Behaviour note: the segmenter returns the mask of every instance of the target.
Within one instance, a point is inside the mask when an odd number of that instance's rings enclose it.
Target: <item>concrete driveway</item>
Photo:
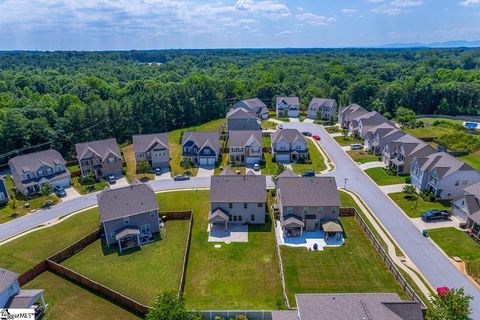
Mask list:
[[[456,217],[452,216],[450,220],[439,220],[428,222],[423,221],[421,218],[413,218],[411,219],[413,223],[417,228],[417,229],[421,231],[429,229],[448,228],[450,227],[457,228],[459,227],[460,220]]]
[[[81,195],[73,186],[72,187],[66,188],[65,190],[66,192],[66,196],[60,200],[62,200],[62,202],[67,201],[80,197]]]
[[[173,179],[171,177],[171,173],[169,169],[163,169],[161,175],[155,175],[154,177],[154,181],[161,180]]]
[[[374,162],[370,162],[364,163],[358,166],[363,170],[366,170],[371,168],[384,167],[385,167],[385,163],[384,163],[380,161],[372,161]]]
[[[114,189],[124,187],[129,185],[129,184],[126,178],[124,177],[117,179],[114,184],[110,184],[110,188]]]
[[[300,122],[299,119],[300,118],[289,118],[291,120],[289,121],[293,123]]]
[[[405,186],[408,184],[394,184],[396,185],[391,185],[379,186],[379,187],[385,194],[402,192],[404,187]]]
[[[305,118],[303,122],[305,123],[309,123],[313,124],[314,120],[312,119],[306,118],[306,120]]]
[[[199,167],[197,175],[197,177],[212,177],[210,176],[214,175],[214,167]]]

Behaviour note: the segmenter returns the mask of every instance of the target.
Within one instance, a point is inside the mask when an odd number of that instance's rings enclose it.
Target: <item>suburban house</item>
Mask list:
[[[306,159],[308,156],[308,144],[305,138],[298,130],[294,129],[282,129],[275,131],[271,136],[272,148],[272,157],[274,157],[276,162],[294,162],[300,159]]]
[[[261,100],[257,98],[252,98],[254,99],[250,99],[242,100],[234,104],[232,108],[236,109],[237,108],[242,108],[247,110],[254,111],[255,114],[257,118],[264,120],[269,118],[269,111],[266,105]]]
[[[265,224],[267,191],[266,184],[266,176],[250,174],[244,175],[237,175],[231,172],[228,169],[223,171],[221,175],[217,175],[211,176],[211,187],[210,195],[211,209],[208,218],[208,222],[213,225],[216,224],[224,225],[226,231],[229,223],[238,224]]]
[[[0,177],[0,206],[5,204],[8,203],[9,199],[8,191],[5,180],[3,177]]]
[[[349,123],[349,131],[352,136],[358,136],[364,138],[369,130],[383,123],[387,123],[393,126],[394,124],[376,111],[366,113],[362,114],[352,119]]]
[[[370,130],[365,137],[364,142],[365,149],[371,151],[377,155],[381,155],[384,148],[387,144],[391,142],[396,140],[405,135],[404,132],[394,127],[387,123],[384,123]]]
[[[304,231],[324,230],[326,236],[332,235],[337,236],[343,232],[342,228],[338,222],[340,201],[335,178],[331,177],[308,177],[294,176],[286,174],[277,178],[276,186],[277,186],[276,194],[277,204],[279,211],[280,221],[284,235],[287,237],[295,237],[302,236]]]
[[[227,127],[229,131],[234,130],[261,130],[261,126],[260,121],[256,116],[254,112],[243,108],[235,108],[237,109],[232,109],[228,112],[226,116],[227,122]]]
[[[34,289],[26,290],[21,290],[18,280],[19,274],[13,272],[2,268],[0,268],[0,309],[8,308],[17,309],[33,309],[35,313],[35,319],[40,319],[48,305],[46,304],[43,295],[45,290],[38,290]],[[7,317],[3,318],[1,313],[0,315],[0,319],[11,319]]]
[[[480,182],[466,187],[463,190],[463,195],[460,196],[452,200],[452,211],[456,216],[460,217],[463,221],[467,221],[473,215],[480,212]],[[480,222],[479,220],[479,229],[476,231],[480,231]],[[480,214],[478,214],[478,218],[480,218]]]
[[[342,129],[343,128],[349,128],[350,121],[363,114],[367,113],[369,112],[362,107],[357,104],[352,104],[344,108],[339,112],[338,121]]]
[[[445,152],[437,152],[424,157],[416,157],[412,160],[411,167],[411,183],[419,190],[433,193],[438,197],[442,199],[456,199],[464,194],[463,188],[467,187],[473,184],[480,182],[480,173],[465,163]]]
[[[312,119],[329,119],[336,116],[338,107],[336,99],[313,98],[310,103],[307,109],[307,118]]]
[[[241,130],[239,131],[230,131],[229,135],[228,144],[230,159],[230,163],[236,163],[250,165],[259,164],[262,159],[263,152],[263,139],[261,130]]]
[[[160,233],[160,222],[158,212],[159,208],[154,191],[150,186],[135,179],[129,186],[113,189],[107,187],[97,195],[97,200],[100,213],[100,218],[103,226],[107,247],[118,243],[118,248],[120,252],[127,249],[137,247],[143,244],[154,241],[156,233]]]
[[[182,161],[190,161],[191,164],[195,166],[200,165],[206,165],[213,166],[218,161],[220,150],[220,136],[218,132],[210,131],[189,131],[183,133],[182,142]]]
[[[123,162],[123,158],[119,147],[115,138],[94,141],[83,143],[79,143],[75,145],[78,162],[80,166],[82,176],[85,176],[92,172],[96,179],[103,179],[112,175],[116,177],[122,176]]]
[[[27,197],[33,195],[38,194],[42,186],[48,184],[53,188],[54,186],[70,187],[71,184],[70,173],[66,168],[66,162],[59,152],[51,149],[42,151],[18,156],[9,160],[9,165],[16,191]]]
[[[400,174],[410,174],[411,163],[414,158],[420,158],[425,157],[436,152],[434,148],[428,144],[408,134],[406,134],[401,137],[387,144],[384,148],[382,156],[384,162],[388,167],[393,168]]]
[[[295,117],[293,118],[299,117],[300,107],[299,98],[297,97],[277,97],[276,100],[276,113],[277,117]]]
[[[170,155],[169,150],[168,137],[167,133],[153,133],[155,134],[135,135],[133,137],[133,145],[135,156],[137,166],[142,161],[148,162],[151,168],[169,169],[170,165]]]

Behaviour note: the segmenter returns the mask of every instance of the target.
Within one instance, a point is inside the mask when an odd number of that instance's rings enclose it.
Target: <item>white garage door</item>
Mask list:
[[[215,165],[215,158],[208,158],[208,165]]]
[[[205,158],[200,158],[199,163],[201,165],[207,165],[208,161],[207,160],[209,159]]]
[[[202,165],[215,165],[215,158],[211,157],[207,158],[200,158],[199,162],[201,166]]]
[[[254,164],[259,163],[259,158],[257,157],[247,157],[246,160],[246,164]]]
[[[290,160],[290,155],[286,154],[281,154],[283,155],[277,155],[275,156],[276,160],[276,161],[285,162],[289,162]]]
[[[288,113],[288,117],[298,117],[299,113],[299,111],[297,110],[289,110]]]
[[[70,186],[70,178],[67,177],[67,178],[62,179],[54,181],[50,184],[52,184],[52,186],[56,186],[57,185],[61,186],[65,188]]]

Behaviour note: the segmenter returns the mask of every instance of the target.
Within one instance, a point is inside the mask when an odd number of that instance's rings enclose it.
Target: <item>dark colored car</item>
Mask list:
[[[311,170],[306,170],[308,171],[304,171],[302,174],[303,177],[314,177],[315,175],[315,171]]]
[[[159,176],[160,174],[161,176],[162,172],[160,168],[155,168],[154,171],[155,171],[155,175]]]
[[[174,181],[182,181],[189,180],[190,178],[189,176],[181,175],[177,175],[174,177]]]
[[[436,220],[449,219],[452,215],[453,214],[449,211],[445,210],[431,210],[424,212],[421,216],[422,220],[426,221],[427,222],[434,220]]]
[[[312,138],[316,140],[320,140],[321,138],[317,135],[313,135]]]
[[[109,175],[107,178],[108,183],[110,184],[114,184],[116,183],[116,179],[114,175]]]
[[[305,136],[309,136],[308,137],[312,136],[312,133],[307,131],[301,133]]]
[[[57,196],[61,198],[66,196],[66,192],[62,186],[58,185],[57,184],[54,188],[54,191]]]

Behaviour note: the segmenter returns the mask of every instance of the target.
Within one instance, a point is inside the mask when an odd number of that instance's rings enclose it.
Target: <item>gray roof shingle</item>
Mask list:
[[[168,134],[166,133],[152,133],[154,134],[135,135],[132,137],[134,150],[136,152],[145,152],[151,148],[154,144],[158,143],[168,149],[169,148],[168,141]]]
[[[276,104],[278,104],[283,101],[288,105],[299,105],[299,98],[297,97],[276,97]]]
[[[227,120],[230,119],[243,119],[256,118],[256,111],[254,110],[249,110],[242,108],[234,108],[229,111],[226,116]]]
[[[10,287],[12,283],[18,279],[19,275],[16,273],[3,268],[0,268],[0,294],[4,292]]]
[[[286,140],[290,144],[294,142],[299,139],[305,142],[306,144],[306,140],[304,136],[296,129],[280,129],[271,134],[271,139],[272,143],[276,143],[282,139],[282,138]]]
[[[238,175],[226,174],[224,175],[211,176],[211,187],[210,198],[211,202],[266,202],[266,176],[260,175]]]
[[[336,104],[336,100],[335,99],[319,98],[312,98],[312,99],[308,107],[308,111],[316,112],[322,106],[328,107],[331,108]]]
[[[65,165],[66,163],[64,159],[60,153],[52,149],[48,149],[50,150],[46,150],[28,154],[17,156],[9,160],[9,164],[11,168],[13,168],[18,172],[35,172],[41,167],[46,165],[53,168],[58,164]]]
[[[77,155],[77,159],[80,160],[84,159],[87,154],[91,151],[103,160],[105,160],[108,155],[112,153],[119,158],[123,160],[119,147],[115,138],[93,141],[83,143],[79,143],[75,145]]]
[[[255,139],[260,146],[263,146],[263,142],[262,131],[260,130],[233,130],[229,132],[228,146],[240,147],[244,147],[248,141],[252,139],[252,138]]]
[[[277,179],[277,187],[280,191],[282,205],[290,207],[297,206],[331,206],[333,207],[340,206],[340,200],[335,179],[332,177],[296,177],[284,176]]]
[[[465,163],[461,161],[447,153],[443,152],[437,152],[425,157],[425,160],[421,168],[422,171],[426,171],[437,170],[438,178],[442,178],[447,176],[458,171],[470,171],[474,174],[474,169]]]
[[[218,132],[212,131],[188,131],[184,133],[182,139],[182,146],[188,141],[192,141],[201,149],[204,145],[210,146],[218,155],[220,146],[220,136]]]

